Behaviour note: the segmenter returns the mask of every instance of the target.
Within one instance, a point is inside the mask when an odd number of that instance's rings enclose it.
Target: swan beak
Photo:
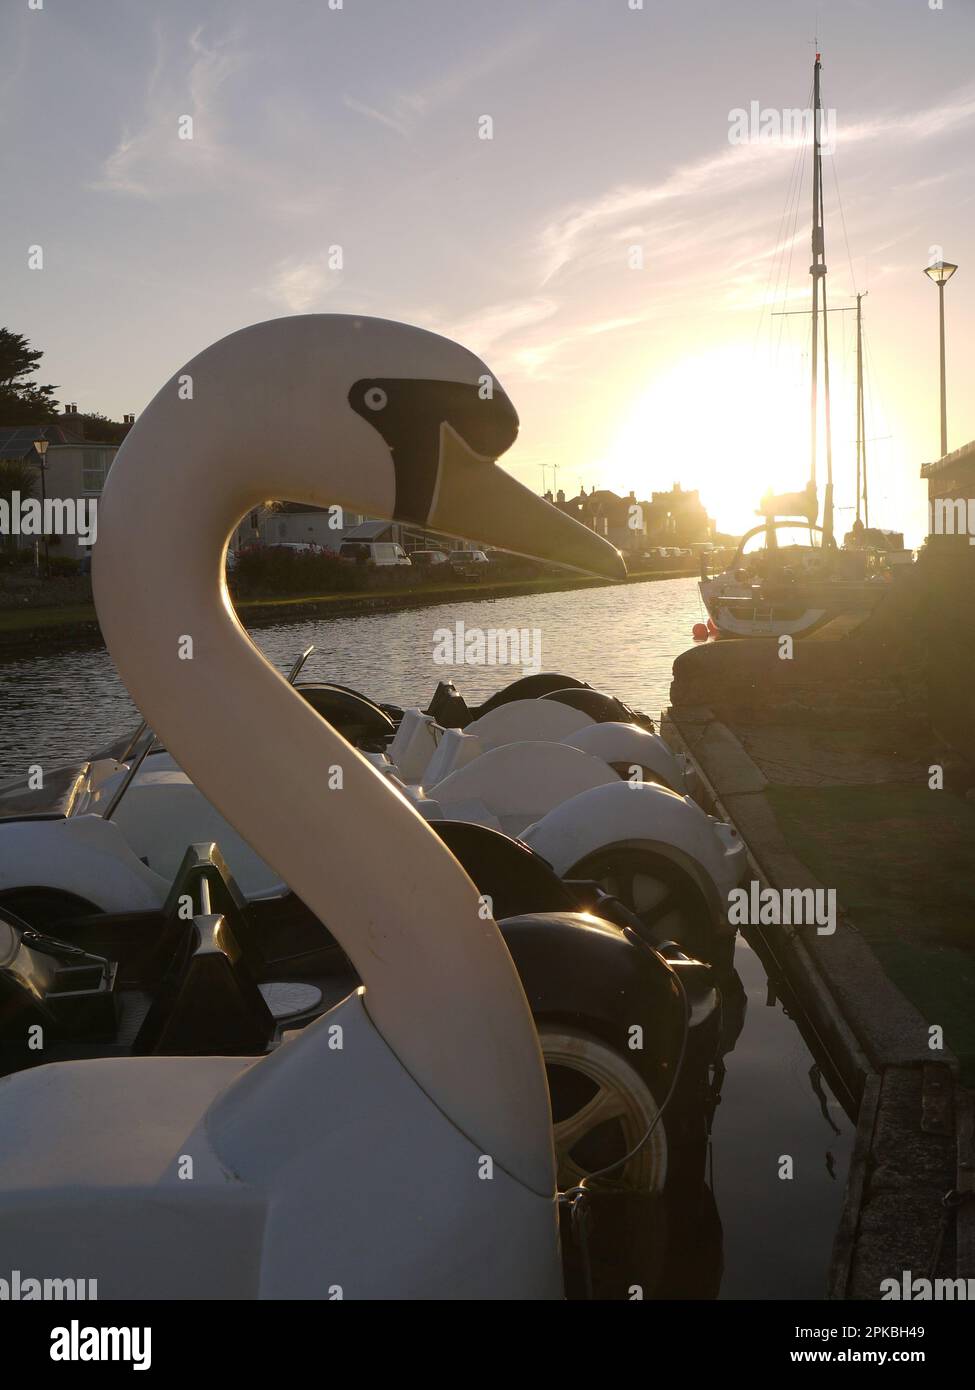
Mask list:
[[[475,453],[449,423],[441,423],[440,456],[437,484],[427,524],[433,530],[537,559],[547,560],[616,581],[626,577],[626,566],[622,554],[611,543],[520,484],[493,461]]]

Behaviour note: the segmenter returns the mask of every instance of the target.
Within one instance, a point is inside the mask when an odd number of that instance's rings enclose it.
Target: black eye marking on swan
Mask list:
[[[436,492],[440,458],[440,428],[443,423],[449,424],[472,452],[492,461],[510,447],[518,432],[518,417],[506,394],[495,384],[491,399],[482,399],[477,384],[428,379],[366,378],[355,382],[347,395],[351,408],[377,430],[391,451],[396,480],[395,519],[422,525],[427,522]]]

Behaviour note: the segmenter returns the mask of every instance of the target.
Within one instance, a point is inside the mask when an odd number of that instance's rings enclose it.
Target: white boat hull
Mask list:
[[[73,1277],[96,1281],[98,1299],[559,1299],[563,1293],[555,1189],[537,1193],[496,1164],[453,1124],[415,1082],[371,1023],[361,989],[265,1057],[131,1057],[51,1064],[0,1081],[0,1243],[4,1267],[37,1277]]]
[[[722,636],[743,637],[777,637],[782,635],[801,636],[810,634],[833,616],[829,609],[822,606],[805,606],[796,614],[783,612],[782,605],[753,594],[745,585],[730,581],[724,575],[700,582],[699,587],[702,599],[712,620]]]

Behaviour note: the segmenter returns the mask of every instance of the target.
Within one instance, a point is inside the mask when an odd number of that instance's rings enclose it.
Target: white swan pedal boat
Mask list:
[[[238,517],[270,493],[392,517],[612,576],[621,570],[613,548],[530,494],[493,464],[514,439],[518,421],[504,392],[479,399],[485,364],[449,340],[386,320],[313,315],[265,323],[229,336],[194,359],[160,391],[124,442],[106,486],[92,576],[102,632],[125,685],[185,779],[185,798],[200,797],[288,892],[247,901],[212,846],[198,846],[194,812],[186,817],[182,864],[160,903],[155,870],[141,863],[116,821],[92,813],[3,823],[0,872],[9,887],[17,852],[49,830],[49,868],[33,887],[56,896],[58,873],[85,874],[95,912],[57,915],[57,934],[0,906],[0,1262],[24,1271],[83,1269],[104,1298],[553,1298],[563,1294],[556,1184],[577,1179],[573,1132],[554,1130],[539,1036],[554,1029],[561,1057],[577,1054],[587,1025],[598,1092],[641,1138],[611,1168],[642,1162],[641,1181],[662,1186],[666,1151],[658,1110],[670,1101],[695,1029],[716,1007],[707,971],[675,950],[654,951],[638,930],[571,907],[508,919],[506,942],[463,866],[407,796],[315,712],[261,656],[235,619],[223,578],[223,552]],[[630,1066],[643,1083],[645,1105],[627,1108],[608,1079],[633,1027],[644,1031],[646,1055]],[[127,856],[139,902],[97,902]],[[286,426],[298,445],[284,459],[273,444]],[[646,785],[642,791],[690,810],[681,797]],[[192,374],[194,400],[181,400],[177,379]],[[323,953],[349,963],[352,974],[326,968]],[[628,794],[620,779],[589,792]],[[330,767],[342,768],[341,791],[329,789]],[[481,839],[498,831],[457,823]]]

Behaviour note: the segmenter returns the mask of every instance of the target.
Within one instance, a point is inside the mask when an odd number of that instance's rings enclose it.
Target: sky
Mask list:
[[[975,397],[969,389],[975,333],[975,221],[973,214],[975,0],[642,0],[152,0],[2,0],[0,27],[4,215],[0,221],[0,321],[46,351],[41,376],[81,410],[137,414],[170,375],[207,344],[246,324],[295,312],[367,313],[443,331],[480,354],[511,395],[523,424],[505,465],[528,486],[607,487],[644,497],[677,481],[699,490],[722,530],[747,528],[763,491],[800,487],[808,471],[809,317],[772,318],[772,310],[809,307],[810,158],[776,113],[808,106],[816,39],[823,54],[823,104],[835,122],[835,149],[824,168],[829,303],[847,307],[864,290],[871,520],[921,538],[925,528],[920,463],[939,456],[937,291],[921,272],[933,257],[960,264],[947,292],[949,448],[975,439]],[[838,532],[853,519],[854,315],[830,315]],[[734,113],[755,104],[761,124],[736,144]],[[29,269],[29,247],[43,247],[43,269]],[[789,201],[799,158],[799,201]]]

